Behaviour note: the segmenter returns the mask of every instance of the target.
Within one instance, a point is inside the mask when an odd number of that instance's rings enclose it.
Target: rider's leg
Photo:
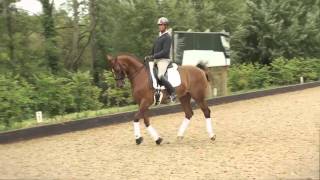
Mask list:
[[[161,83],[166,87],[167,91],[169,94],[170,95],[174,95],[175,93],[175,89],[174,88],[167,79],[163,76],[161,76],[160,79]]]
[[[169,66],[170,61],[166,59],[162,59],[164,60],[160,60],[157,62],[158,70],[158,77],[161,82],[166,88],[168,92],[170,95],[171,100],[175,100],[176,96],[175,94],[175,90],[168,80],[164,77],[164,75],[167,69],[168,64]]]
[[[165,76],[164,75],[170,62],[169,60],[165,59],[160,59],[156,61],[158,68],[158,74],[157,74],[160,81],[161,76]]]

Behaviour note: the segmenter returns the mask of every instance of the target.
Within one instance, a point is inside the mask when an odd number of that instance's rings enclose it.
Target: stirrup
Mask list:
[[[159,105],[161,102],[163,95],[160,89],[156,89],[154,96],[154,100],[155,104],[154,102],[155,105]]]
[[[170,98],[171,102],[175,102],[176,101],[176,97],[177,97],[175,93],[174,92],[171,96],[170,94]]]

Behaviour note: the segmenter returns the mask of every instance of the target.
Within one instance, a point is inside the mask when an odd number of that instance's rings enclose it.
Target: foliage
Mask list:
[[[29,84],[22,79],[16,76],[14,77],[11,75],[13,74],[3,75],[0,74],[0,113],[1,111],[0,120],[0,124],[4,124],[6,126],[10,126],[13,121],[15,121],[30,118],[32,113],[33,113],[32,108],[34,107],[33,94],[33,86]]]
[[[320,53],[320,36],[318,32],[320,26],[319,19],[320,1],[318,0],[299,1],[291,0],[285,0],[281,1],[277,0],[249,0],[247,2],[248,16],[244,22],[232,36],[232,42],[233,58],[238,62],[258,62],[264,64],[270,64],[276,57],[284,57],[290,59],[297,57],[319,57]]]
[[[300,82],[300,77],[303,77],[305,81],[318,80],[319,80],[320,76],[320,59],[301,59],[295,58],[291,60],[289,60],[281,57],[274,60],[271,65],[272,69],[271,71],[273,84],[278,85],[282,85],[295,84]]]
[[[54,6],[53,2],[48,1],[50,0],[40,0],[41,3],[43,8],[42,25],[43,23],[43,35],[45,38],[45,56],[48,62],[48,66],[50,69],[52,73],[56,74],[59,70],[58,65],[59,55],[59,49],[57,48],[56,35],[54,19],[53,14]]]
[[[228,80],[228,86],[232,92],[243,90],[254,89],[265,88],[271,85],[271,77],[269,72],[269,68],[266,66],[261,65],[257,64],[241,64],[239,65],[232,65],[228,72],[229,79]]]
[[[133,98],[132,96],[130,84],[128,80],[125,80],[125,86],[122,88],[121,89],[116,87],[116,82],[114,79],[113,73],[109,71],[106,71],[104,74],[104,82],[109,86],[103,91],[102,96],[102,98],[106,105],[110,107],[111,106],[122,106],[126,105],[133,104]]]
[[[252,64],[236,64],[231,66],[228,73],[228,86],[231,92],[246,90],[266,88],[272,86],[296,84],[300,82],[300,77],[303,77],[305,82],[312,81],[316,81],[320,79],[320,59],[309,59],[295,58],[290,60],[280,57],[273,61],[270,65]]]
[[[72,95],[71,94],[71,86],[69,86],[71,80],[64,77],[50,76],[48,76],[43,74],[39,75],[41,76],[35,77],[35,95],[34,99],[36,106],[36,111],[42,111],[50,116],[51,116],[59,114],[64,114],[70,107],[74,107],[74,100]]]
[[[88,71],[83,73],[79,72],[75,73],[70,73],[70,83],[66,85],[71,88],[71,94],[73,98],[74,103],[74,107],[70,106],[68,112],[79,112],[87,110],[96,110],[101,108],[102,104],[102,103],[99,102],[99,98],[101,90],[97,87],[91,84],[93,79],[89,72]]]
[[[227,1],[215,0],[191,0],[195,11],[196,17],[196,26],[195,31],[202,31],[209,30],[213,32],[219,32],[223,30],[228,32],[233,33],[238,25],[241,24],[242,18],[244,16],[245,4],[245,0],[231,0]]]
[[[22,77],[9,75],[0,75],[0,96],[1,102],[0,107],[1,115],[0,124],[5,124],[5,126],[10,126],[10,124],[23,119],[34,117],[34,113],[37,111],[42,111],[46,117],[49,117],[57,115],[62,115],[67,113],[78,112],[88,110],[96,110],[102,108],[102,103],[99,102],[99,98],[101,90],[92,84],[92,78],[89,72],[85,72],[83,73],[80,72],[76,73],[69,73],[67,77],[60,76],[55,76],[48,74],[33,75],[34,77],[28,81]]]

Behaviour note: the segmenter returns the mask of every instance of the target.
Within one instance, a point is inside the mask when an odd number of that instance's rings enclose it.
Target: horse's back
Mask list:
[[[207,84],[207,80],[205,71],[195,66],[186,65],[184,66],[180,66],[178,69],[179,73],[183,80],[183,77],[189,80],[190,81],[199,81],[204,84]]]
[[[205,92],[207,90],[208,84],[205,71],[197,67],[188,65],[184,65],[186,66],[180,66],[178,69],[179,72],[181,77],[181,86],[180,91],[184,92],[183,94],[185,93],[184,91],[190,92],[191,94],[195,94],[199,93],[204,94],[201,92]]]

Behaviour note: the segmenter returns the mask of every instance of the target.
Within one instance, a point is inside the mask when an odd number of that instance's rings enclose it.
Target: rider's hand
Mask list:
[[[152,55],[147,55],[149,56],[145,56],[144,60],[145,62],[148,61],[152,61],[154,59]]]

